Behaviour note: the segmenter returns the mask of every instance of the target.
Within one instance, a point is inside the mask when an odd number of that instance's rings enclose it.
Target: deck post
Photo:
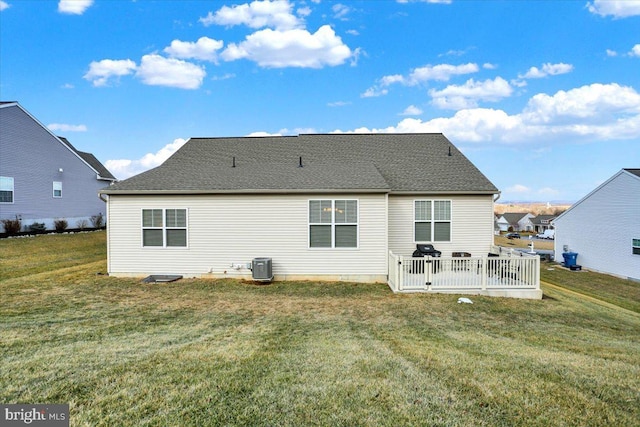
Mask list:
[[[482,266],[481,269],[481,289],[484,291],[488,290],[487,289],[487,284],[488,262],[488,256],[484,255],[481,259]]]

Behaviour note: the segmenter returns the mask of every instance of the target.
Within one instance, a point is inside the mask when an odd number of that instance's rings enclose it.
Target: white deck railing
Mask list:
[[[400,256],[389,252],[389,285],[394,292],[408,292],[491,293],[490,291],[501,290],[503,294],[508,295],[509,290],[540,290],[540,279],[539,275],[540,261],[539,256],[492,246],[491,253],[485,256],[457,257],[429,257],[419,258]]]

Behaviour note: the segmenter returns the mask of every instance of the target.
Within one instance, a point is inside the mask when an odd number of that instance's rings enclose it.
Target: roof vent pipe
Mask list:
[[[236,166],[236,160],[235,156],[233,156],[232,161],[232,167],[235,168]]]
[[[452,157],[451,147],[452,146],[449,146],[448,153],[449,158],[451,155]]]
[[[299,159],[299,163],[298,167],[302,168],[303,167],[302,158],[300,155]]]

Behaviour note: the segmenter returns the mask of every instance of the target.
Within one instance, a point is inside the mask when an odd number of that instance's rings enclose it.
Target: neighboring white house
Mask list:
[[[530,213],[504,213],[498,218],[497,223],[500,231],[532,231],[534,227],[531,219],[534,218],[534,215]]]
[[[54,134],[16,102],[0,102],[0,220],[19,218],[24,229],[35,223],[42,223],[51,230],[56,219],[63,219],[67,221],[70,228],[75,228],[78,222],[85,221],[88,225],[91,217],[105,214],[105,204],[98,197],[98,191],[116,180],[114,176],[90,153],[79,151],[67,140]],[[4,232],[4,227],[0,224],[0,232]]]
[[[589,269],[631,279],[640,280],[640,169],[623,169],[576,203],[569,209],[553,221],[556,230],[555,241],[555,258],[559,261],[563,260],[562,254],[565,250],[578,253],[577,264]]]
[[[500,191],[442,134],[324,134],[287,137],[239,138],[192,138],[161,166],[110,186],[101,192],[107,200],[108,222],[108,273],[121,276],[143,276],[151,274],[179,274],[188,277],[252,277],[249,268],[253,258],[272,258],[275,279],[312,279],[387,282],[389,252],[409,257],[419,243],[431,243],[447,257],[458,250],[485,257],[493,244],[494,198]]]

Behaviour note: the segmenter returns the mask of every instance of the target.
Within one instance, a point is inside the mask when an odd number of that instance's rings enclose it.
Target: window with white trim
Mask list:
[[[14,203],[14,177],[0,177],[0,203]]]
[[[143,247],[187,247],[187,209],[142,209],[142,241]]]
[[[53,197],[56,198],[62,198],[62,182],[57,181],[53,181]]]
[[[451,240],[451,200],[414,200],[414,242],[447,242]]]
[[[309,200],[309,248],[358,248],[358,200],[339,200],[325,199],[323,200]]]
[[[632,239],[632,254],[639,255],[640,255],[640,239]]]

